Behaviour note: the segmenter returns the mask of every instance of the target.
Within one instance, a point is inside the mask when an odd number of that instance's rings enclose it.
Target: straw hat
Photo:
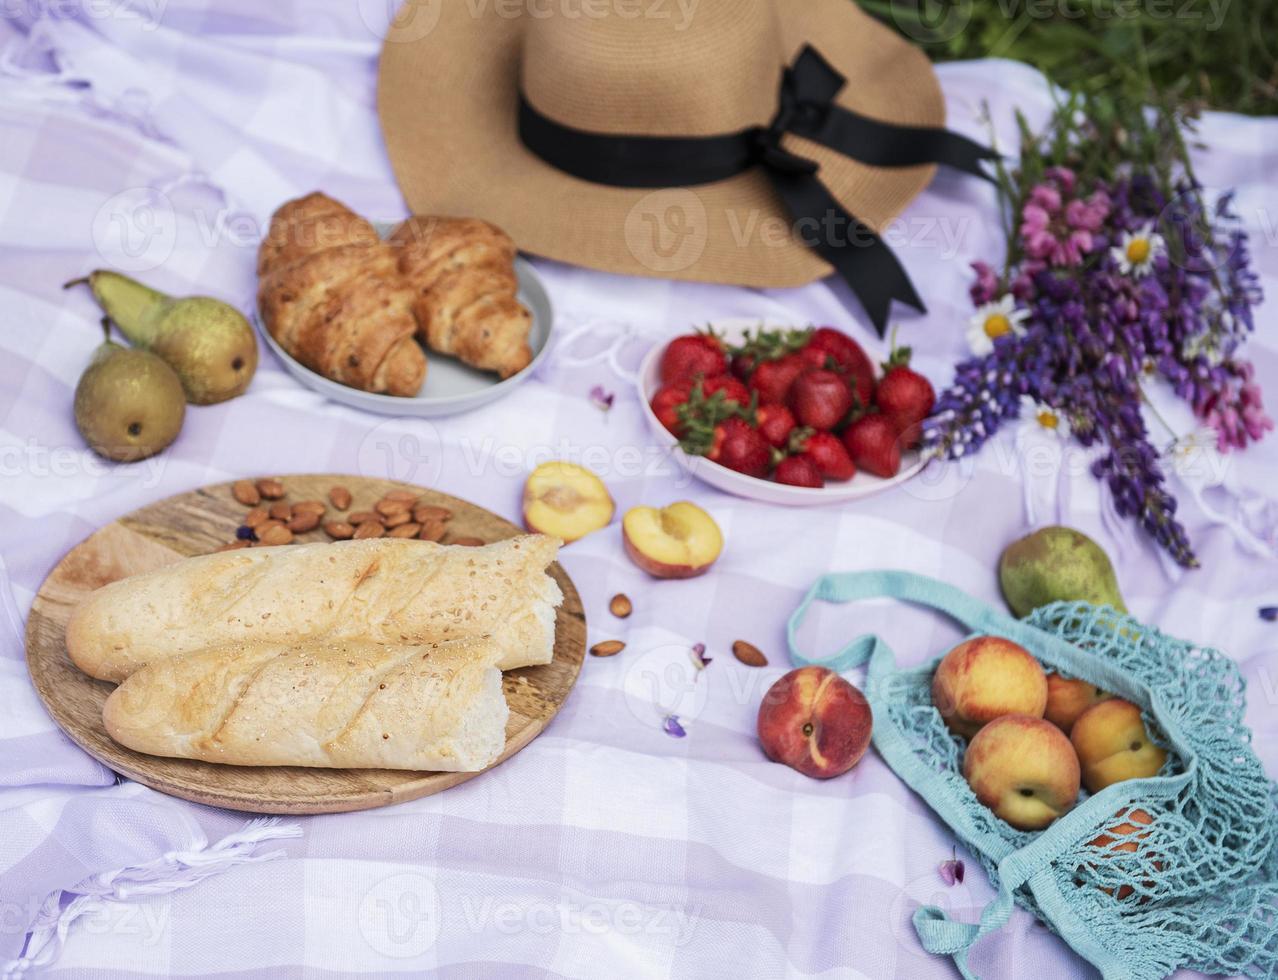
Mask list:
[[[608,271],[768,287],[801,285],[830,273],[833,267],[802,239],[771,175],[758,166],[714,182],[680,186],[614,186],[568,174],[529,149],[520,138],[521,96],[540,116],[585,133],[665,137],[708,137],[769,125],[777,114],[782,72],[809,43],[847,80],[833,101],[868,117],[904,125],[936,128],[944,122],[943,100],[929,61],[920,51],[862,12],[853,0],[408,0],[390,28],[381,56],[378,104],[388,154],[407,204],[416,213],[483,217],[505,228],[523,251]],[[819,180],[843,208],[873,230],[881,230],[931,180],[934,165],[874,167],[789,132],[780,138],[783,149],[819,165]]]

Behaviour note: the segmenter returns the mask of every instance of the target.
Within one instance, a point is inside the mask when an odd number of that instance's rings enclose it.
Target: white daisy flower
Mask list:
[[[1143,277],[1152,270],[1153,262],[1166,251],[1166,244],[1162,236],[1154,231],[1152,223],[1147,223],[1135,232],[1124,232],[1118,245],[1111,247],[1111,254],[1118,266],[1121,273],[1137,278]]]
[[[1021,323],[1030,315],[1028,310],[1016,308],[1014,296],[1006,294],[996,301],[980,306],[970,319],[967,337],[970,348],[977,356],[983,356],[992,352],[995,339],[1010,334],[1021,336],[1024,331]]]
[[[1025,394],[1021,399],[1020,417],[1026,424],[1034,426],[1035,430],[1063,439],[1068,438],[1070,434],[1069,421],[1056,409]]]

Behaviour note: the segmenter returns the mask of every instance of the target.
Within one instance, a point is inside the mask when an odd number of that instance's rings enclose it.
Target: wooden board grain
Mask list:
[[[51,716],[78,745],[115,771],[162,792],[196,802],[250,812],[292,814],[327,813],[369,809],[429,795],[473,778],[478,773],[438,773],[385,770],[332,770],[295,767],[243,767],[150,756],[128,750],[109,739],[102,722],[102,706],[114,685],[88,677],[72,665],[65,646],[65,627],[73,607],[92,590],[123,577],[161,567],[187,556],[207,553],[232,540],[247,509],[233,498],[229,483],[186,492],[142,508],[99,530],[73,549],[51,571],[34,600],[26,631],[28,667],[35,687]],[[558,711],[574,685],[584,658],[586,630],[580,596],[562,567],[555,563],[549,570],[565,594],[557,616],[554,657],[550,664],[505,672],[504,689],[510,710],[505,751],[493,765],[499,765],[532,741]],[[289,502],[313,499],[326,500],[330,488],[340,483],[354,495],[349,512],[368,509],[387,492],[405,488],[419,494],[423,502],[445,506],[455,513],[442,544],[467,536],[491,542],[522,533],[522,529],[487,510],[451,496],[402,483],[354,476],[298,475],[282,478]],[[298,536],[298,541],[328,541],[322,529]]]

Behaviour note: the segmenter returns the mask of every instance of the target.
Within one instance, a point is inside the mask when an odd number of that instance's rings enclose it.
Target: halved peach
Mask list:
[[[688,501],[680,501],[663,508],[644,506],[632,508],[625,514],[622,524],[624,545],[627,553],[637,566],[657,578],[690,578],[704,573],[720,555],[723,547],[723,537],[714,519],[700,507]]]
[[[538,465],[527,479],[523,495],[523,511],[525,523],[529,530],[558,537],[567,544],[609,524],[615,512],[615,505],[602,480],[590,470],[572,463],[553,461]]]

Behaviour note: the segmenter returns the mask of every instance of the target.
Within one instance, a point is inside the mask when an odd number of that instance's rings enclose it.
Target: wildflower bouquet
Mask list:
[[[977,261],[971,295],[977,309],[968,334],[974,356],[958,364],[953,384],[939,396],[935,415],[925,424],[923,450],[931,457],[958,458],[977,450],[1007,420],[1028,409],[1060,423],[1083,445],[1098,447],[1091,471],[1108,485],[1117,512],[1137,520],[1182,566],[1198,564],[1164,480],[1164,455],[1176,447],[1174,432],[1160,449],[1146,428],[1143,385],[1160,375],[1216,435],[1219,449],[1242,448],[1271,428],[1250,364],[1239,355],[1261,293],[1250,265],[1246,239],[1226,193],[1209,206],[1193,173],[1183,136],[1193,119],[1167,105],[1148,112],[1076,97],[1059,106],[1044,134],[1033,134],[1021,118],[1022,157],[1016,170],[1000,169],[998,177],[1007,220],[1008,253],[1001,269]]]

